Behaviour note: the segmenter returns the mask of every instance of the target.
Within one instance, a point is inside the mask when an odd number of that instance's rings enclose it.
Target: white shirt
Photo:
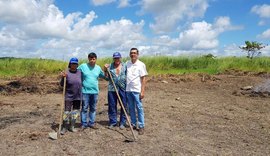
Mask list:
[[[126,91],[135,92],[141,92],[141,82],[140,78],[144,76],[148,75],[145,64],[139,60],[137,60],[134,64],[130,61],[129,60],[126,64],[127,68],[127,78]]]

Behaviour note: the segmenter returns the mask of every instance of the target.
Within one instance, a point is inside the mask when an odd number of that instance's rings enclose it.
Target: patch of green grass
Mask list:
[[[225,57],[221,58],[201,57],[190,57],[176,56],[172,57],[164,56],[151,57],[149,56],[140,58],[140,60],[144,62],[150,75],[165,74],[176,74],[199,73],[205,73],[212,74],[221,73],[226,70],[237,70],[259,72],[270,72],[270,57],[262,57],[251,59],[244,57]],[[68,62],[58,61],[54,60],[34,59],[3,58],[0,58],[0,77],[21,76],[27,76],[33,74],[55,74],[62,70],[67,69]],[[107,63],[111,63],[113,61],[112,58],[98,58],[97,63],[99,65],[102,67]],[[80,60],[80,64],[87,62],[87,59],[83,60]],[[123,63],[130,59],[128,58],[122,58]]]
[[[65,69],[65,66],[67,66],[67,63],[59,61],[52,60],[36,59],[31,59],[13,58],[1,58],[0,61],[0,77],[20,76],[28,76],[32,74],[54,74],[58,72],[59,72],[59,70]]]

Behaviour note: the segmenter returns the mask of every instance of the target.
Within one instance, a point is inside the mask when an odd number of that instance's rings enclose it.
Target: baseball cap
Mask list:
[[[121,54],[119,52],[115,52],[114,54],[113,52],[113,58],[121,58]]]
[[[75,58],[71,58],[69,62],[69,64],[78,64],[78,59],[74,57]]]

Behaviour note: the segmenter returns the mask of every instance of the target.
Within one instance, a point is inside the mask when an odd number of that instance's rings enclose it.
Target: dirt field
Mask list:
[[[240,90],[244,86],[255,86],[265,82],[268,76],[263,75],[233,74],[228,74],[211,76],[197,75],[166,76],[148,77],[148,82],[146,90],[146,95],[143,101],[145,112],[145,118],[146,126],[144,135],[138,135],[137,130],[135,133],[138,139],[136,142],[129,142],[132,138],[131,131],[116,128],[112,130],[107,128],[108,120],[107,114],[106,87],[107,83],[104,81],[100,81],[100,91],[96,119],[99,130],[88,129],[75,133],[69,132],[58,140],[49,140],[48,133],[53,131],[57,125],[59,118],[61,99],[61,88],[57,87],[56,79],[43,76],[38,79],[22,79],[12,83],[1,80],[2,85],[0,88],[0,155],[104,155],[196,155],[244,155],[270,155],[270,102],[269,94],[253,94],[249,91]]]

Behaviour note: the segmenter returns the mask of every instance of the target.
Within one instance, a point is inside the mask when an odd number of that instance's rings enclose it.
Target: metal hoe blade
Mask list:
[[[53,140],[57,140],[58,139],[58,135],[57,132],[53,132],[49,133],[49,138]]]

